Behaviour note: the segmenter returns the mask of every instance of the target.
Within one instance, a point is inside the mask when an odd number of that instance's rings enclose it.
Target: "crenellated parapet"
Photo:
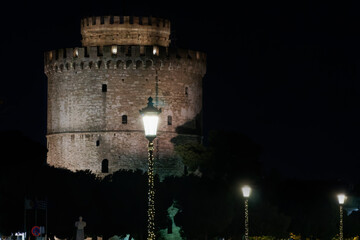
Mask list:
[[[144,69],[161,70],[166,69],[172,71],[178,71],[196,73],[202,76],[206,73],[206,54],[198,51],[152,46],[118,46],[91,47],[79,48],[71,48],[61,49],[45,52],[44,61],[45,59],[45,74],[51,74],[57,72],[69,71],[105,69],[117,69],[121,70],[132,69]]]
[[[82,18],[81,22],[82,46],[95,46],[118,45],[156,45],[166,47],[168,47],[170,43],[170,21],[165,19],[150,17],[112,16],[99,16],[95,17]]]

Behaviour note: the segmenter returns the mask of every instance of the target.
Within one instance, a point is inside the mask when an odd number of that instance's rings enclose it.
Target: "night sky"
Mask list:
[[[70,1],[32,1],[20,0],[10,2],[8,6],[2,8],[1,19],[2,24],[1,45],[0,130],[19,130],[32,139],[45,144],[46,124],[46,78],[43,72],[43,52],[54,49],[81,46],[80,19],[85,16],[98,15],[116,15],[153,16],[170,19],[172,26],[172,45],[181,48],[203,51],[207,54],[207,73],[203,82],[204,130],[221,129],[244,133],[263,148],[261,160],[267,170],[276,169],[285,176],[306,179],[335,179],[359,182],[360,156],[360,116],[359,112],[360,100],[359,66],[360,47],[360,5],[353,1],[333,3],[326,1],[219,1],[202,3],[188,0],[182,1]]]

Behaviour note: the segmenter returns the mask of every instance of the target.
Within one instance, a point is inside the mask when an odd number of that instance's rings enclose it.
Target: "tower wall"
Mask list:
[[[206,70],[206,55],[199,52],[155,46],[141,46],[117,45],[114,52],[114,46],[61,49],[45,53],[45,72],[48,78],[48,124],[47,128],[48,152],[47,162],[52,166],[67,168],[74,171],[89,169],[95,173],[101,175],[101,164],[104,159],[108,159],[109,167],[109,173],[122,169],[147,169],[147,141],[144,135],[143,128],[139,112],[147,103],[147,98],[152,95],[156,106],[162,108],[159,124],[158,136],[155,140],[155,152],[157,159],[155,169],[160,176],[173,175],[179,175],[183,173],[183,165],[174,152],[174,143],[179,139],[183,141],[199,141],[200,137],[199,129],[202,104],[202,79]],[[122,123],[122,118],[127,115],[127,124]],[[171,116],[171,125],[168,125],[168,116]]]
[[[99,17],[91,17],[82,19],[81,26],[82,42],[83,46],[93,46],[116,45],[154,45],[168,47],[170,43],[170,22],[165,19],[150,17],[111,16],[106,16],[102,17],[98,16]]]

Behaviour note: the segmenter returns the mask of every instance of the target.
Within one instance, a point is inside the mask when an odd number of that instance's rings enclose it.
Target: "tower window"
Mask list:
[[[131,50],[131,46],[128,46],[126,49],[126,56],[131,56],[132,51]]]
[[[99,146],[100,144],[100,140],[97,140],[96,142],[96,146]]]
[[[111,47],[111,51],[113,55],[116,55],[117,53],[117,47],[118,46],[114,45]]]
[[[73,50],[73,55],[74,57],[78,57],[79,55],[79,50],[77,48]]]
[[[169,115],[167,120],[167,124],[170,125],[172,125],[172,116]]]
[[[145,47],[144,46],[140,46],[140,55],[145,55]]]
[[[127,115],[123,115],[122,118],[122,124],[127,124]]]
[[[188,87],[185,87],[185,95],[188,96]]]
[[[107,92],[107,84],[102,84],[102,92]]]
[[[101,172],[104,173],[108,173],[109,172],[108,169],[108,161],[109,160],[105,159],[102,161]]]
[[[153,55],[159,56],[159,47],[157,46],[153,46]]]

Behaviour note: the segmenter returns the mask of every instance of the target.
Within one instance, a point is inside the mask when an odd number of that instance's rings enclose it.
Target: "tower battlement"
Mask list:
[[[94,46],[117,45],[155,45],[167,47],[170,43],[170,21],[165,19],[150,17],[112,16],[99,16],[95,17],[82,18],[81,22],[82,46]]]
[[[201,75],[204,75],[206,71],[206,54],[201,52],[183,49],[177,49],[154,46],[105,46],[102,48],[97,47],[73,48],[60,49],[46,52],[44,56],[45,64],[45,71],[48,75],[52,72],[58,72],[76,69],[134,69],[153,69],[156,65],[160,70],[162,69],[188,71],[191,72],[197,72]]]

